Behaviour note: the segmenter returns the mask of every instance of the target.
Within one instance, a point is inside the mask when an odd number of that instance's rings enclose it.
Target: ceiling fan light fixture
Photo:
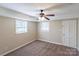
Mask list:
[[[44,19],[46,18],[42,17],[37,18],[41,21],[46,20]]]

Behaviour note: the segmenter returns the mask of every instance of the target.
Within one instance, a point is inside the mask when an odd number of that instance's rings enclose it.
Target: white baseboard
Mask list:
[[[1,56],[7,55],[7,54],[12,52],[28,44],[36,40],[33,40],[29,42],[21,45],[15,48],[4,53],[0,55]]]
[[[46,40],[42,39],[38,39],[38,40],[47,42],[55,44],[62,45],[68,47],[70,46],[67,46],[62,43],[57,43]],[[76,47],[72,47],[70,48],[74,48]]]
[[[63,44],[53,42],[46,40],[42,39],[38,39],[38,40],[47,42],[55,44],[61,45]]]

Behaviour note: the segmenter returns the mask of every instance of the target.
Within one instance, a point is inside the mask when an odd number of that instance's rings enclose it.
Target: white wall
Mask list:
[[[40,27],[41,23],[38,24],[38,39],[44,41],[56,44],[58,44],[71,47],[76,48],[77,48],[76,45],[76,19],[68,19],[64,20],[60,20],[50,21],[49,24],[49,32],[47,31],[42,31],[40,30],[41,26]],[[63,28],[64,28],[64,29],[63,30]],[[68,30],[68,31],[67,32],[67,30]],[[64,31],[64,32],[63,33],[63,31]],[[68,36],[68,34],[69,34],[69,35]]]
[[[57,44],[62,44],[62,21],[51,21],[50,24],[50,41]]]
[[[15,20],[17,19],[14,19],[6,17],[1,17],[0,15],[0,55],[6,52],[18,47],[19,46],[23,44],[25,44],[32,41],[36,40],[36,34],[37,36],[36,28],[37,26],[35,22],[28,22],[28,32],[21,34],[16,34],[16,29]]]
[[[62,22],[60,21],[50,21],[49,24],[49,32],[47,31],[48,32],[44,31],[41,31],[40,28],[41,28],[40,25],[41,23],[38,24],[38,30],[39,28],[38,33],[38,39],[40,40],[49,42],[57,44],[62,44]]]

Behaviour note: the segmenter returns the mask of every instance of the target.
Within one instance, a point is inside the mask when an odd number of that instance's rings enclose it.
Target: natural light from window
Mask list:
[[[44,31],[49,31],[49,22],[42,22],[41,25],[41,30]]]
[[[22,20],[16,20],[16,34],[23,33],[27,32],[27,22]]]

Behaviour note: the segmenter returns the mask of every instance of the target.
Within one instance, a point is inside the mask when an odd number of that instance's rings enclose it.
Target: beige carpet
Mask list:
[[[77,55],[78,51],[74,48],[72,48],[60,45],[50,43],[37,40],[19,49],[17,49],[17,50],[6,55],[7,56],[73,56]]]

